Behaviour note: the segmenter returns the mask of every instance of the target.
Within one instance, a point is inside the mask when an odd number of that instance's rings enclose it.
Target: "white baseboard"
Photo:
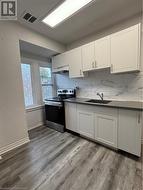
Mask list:
[[[28,128],[28,132],[29,131],[33,129],[37,128],[44,125],[46,123],[42,122],[40,122],[36,125]]]
[[[10,151],[23,145],[29,142],[30,142],[29,137],[27,137],[25,138],[20,140],[8,145],[4,147],[0,148],[0,155],[3,155],[4,154]],[[0,157],[1,159],[1,156]]]

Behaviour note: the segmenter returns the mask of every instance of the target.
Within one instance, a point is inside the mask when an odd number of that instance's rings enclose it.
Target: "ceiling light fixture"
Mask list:
[[[51,27],[54,27],[65,20],[66,19],[68,18],[74,14],[82,8],[88,4],[92,1],[94,0],[66,0],[58,7],[46,17],[41,21],[43,22]]]

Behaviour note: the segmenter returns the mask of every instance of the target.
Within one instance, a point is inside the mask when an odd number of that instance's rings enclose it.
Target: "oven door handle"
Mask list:
[[[45,105],[46,105],[59,107],[63,107],[63,104],[60,102],[47,101],[46,100]]]

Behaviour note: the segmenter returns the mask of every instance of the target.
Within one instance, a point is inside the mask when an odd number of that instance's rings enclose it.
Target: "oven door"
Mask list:
[[[45,107],[46,121],[47,125],[52,128],[61,132],[64,132],[65,124],[65,115],[64,106],[63,102],[56,102],[48,101],[45,103]]]

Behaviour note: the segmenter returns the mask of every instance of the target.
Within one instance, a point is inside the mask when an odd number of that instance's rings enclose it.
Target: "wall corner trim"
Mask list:
[[[29,142],[30,142],[30,141],[29,137],[25,137],[27,138],[24,138],[20,140],[8,145],[4,147],[0,148],[0,157],[4,154],[8,152],[21,146]]]

